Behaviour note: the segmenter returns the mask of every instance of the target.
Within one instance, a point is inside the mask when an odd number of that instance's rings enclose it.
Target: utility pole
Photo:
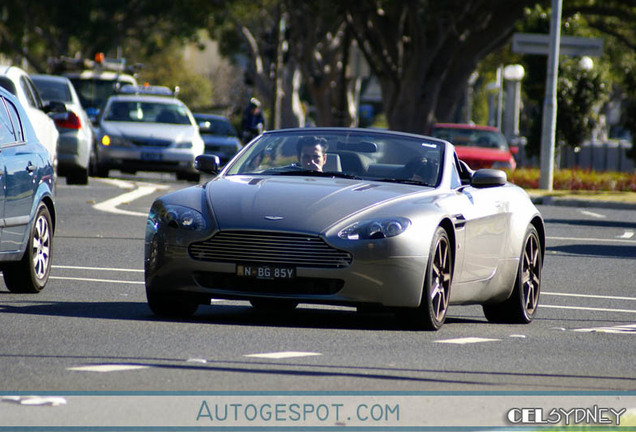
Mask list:
[[[553,181],[556,127],[557,101],[556,95],[558,74],[560,39],[562,0],[552,0],[552,10],[550,30],[550,37],[547,69],[546,88],[543,109],[541,146],[541,164],[539,188],[550,191],[553,187]]]

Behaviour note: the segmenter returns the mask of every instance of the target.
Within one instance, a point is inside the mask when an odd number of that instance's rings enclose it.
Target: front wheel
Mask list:
[[[438,227],[433,238],[429,255],[421,301],[419,307],[405,312],[407,323],[417,328],[428,330],[438,330],[445,322],[448,308],[452,278],[453,260],[453,255],[451,251],[451,244],[447,233],[442,227]]]
[[[51,268],[51,259],[53,236],[53,227],[50,213],[45,204],[40,204],[29,235],[29,238],[23,258],[19,262],[6,265],[3,269],[3,273],[5,284],[8,290],[15,293],[38,293],[44,288],[48,280]]]
[[[512,294],[506,301],[500,303],[483,305],[483,310],[488,321],[495,323],[519,323],[523,324],[530,323],[534,318],[538,307],[540,291],[542,263],[541,247],[538,232],[534,226],[530,226],[526,234],[522,251],[515,283]]]

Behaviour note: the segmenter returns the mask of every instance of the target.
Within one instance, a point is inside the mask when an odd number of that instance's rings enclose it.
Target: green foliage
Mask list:
[[[590,170],[568,169],[559,169],[554,171],[553,180],[553,189],[558,190],[587,191],[624,191],[636,192],[636,173],[604,172],[599,172]],[[520,168],[513,172],[507,171],[509,181],[517,185],[526,189],[539,189],[540,170],[537,168]]]
[[[164,85],[173,89],[178,86],[179,90],[178,97],[192,110],[205,109],[211,105],[212,93],[212,86],[210,80],[183,67],[183,56],[181,48],[178,44],[174,44],[169,47],[166,47],[154,55],[150,55],[142,59],[144,66],[138,74],[138,80],[142,83],[147,82],[153,85]]]
[[[566,145],[574,148],[582,144],[584,140],[589,138],[598,121],[598,110],[608,98],[608,92],[600,73],[595,70],[585,70],[578,63],[579,59],[568,59],[560,63],[557,93],[557,142],[561,145]]]

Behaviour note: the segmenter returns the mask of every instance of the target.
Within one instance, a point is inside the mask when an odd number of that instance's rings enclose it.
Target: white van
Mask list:
[[[137,81],[132,75],[110,71],[105,71],[86,70],[79,72],[65,72],[63,75],[70,79],[80,99],[82,105],[94,123],[102,107],[109,97],[116,93],[117,89],[126,85],[132,85],[137,86]]]

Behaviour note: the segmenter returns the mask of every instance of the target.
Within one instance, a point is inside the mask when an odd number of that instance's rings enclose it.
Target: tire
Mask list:
[[[9,291],[15,293],[38,293],[44,288],[49,278],[51,267],[51,260],[53,237],[53,226],[49,210],[44,204],[40,204],[30,232],[26,249],[23,257],[19,262],[15,263],[9,264],[3,268],[3,274],[5,283]]]
[[[250,300],[250,303],[255,310],[266,312],[288,312],[294,310],[298,306],[298,302],[292,300],[282,299],[263,299],[256,299]]]
[[[186,301],[177,300],[173,297],[169,297],[157,294],[152,294],[147,291],[147,301],[150,308],[155,315],[162,318],[188,318],[195,314],[198,308],[198,303]]]
[[[420,304],[419,308],[409,309],[402,313],[408,325],[420,329],[437,331],[445,322],[449,303],[453,266],[453,255],[451,249],[451,244],[447,233],[442,227],[438,227],[434,235],[430,250]]]
[[[530,226],[525,236],[514,287],[511,295],[505,302],[483,305],[483,311],[489,322],[498,323],[525,324],[532,322],[536,314],[539,302],[542,264],[541,246],[538,233],[534,226]]]
[[[88,169],[81,169],[81,168],[71,172],[66,178],[66,183],[69,185],[87,185],[88,183],[89,174]]]

